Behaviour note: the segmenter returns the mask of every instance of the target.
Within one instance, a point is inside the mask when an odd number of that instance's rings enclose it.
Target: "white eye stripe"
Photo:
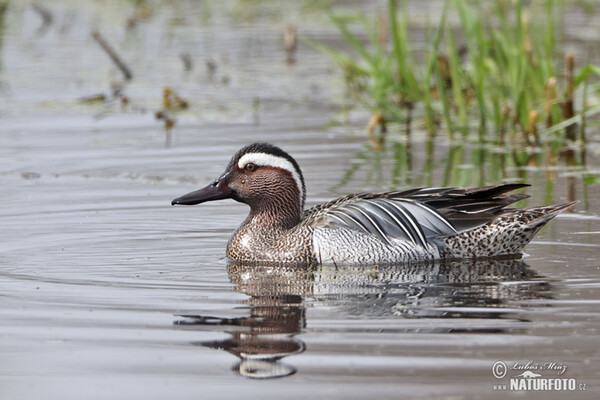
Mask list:
[[[238,168],[243,169],[248,163],[252,163],[258,166],[269,166],[283,169],[291,173],[297,185],[300,195],[300,204],[304,203],[303,202],[304,189],[301,178],[293,164],[287,159],[270,154],[262,153],[248,153],[241,157],[238,162]]]

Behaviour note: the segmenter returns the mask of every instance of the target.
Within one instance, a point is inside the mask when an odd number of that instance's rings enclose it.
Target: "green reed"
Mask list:
[[[479,142],[488,141],[490,133],[495,133],[494,142],[504,144],[506,134],[520,138],[527,144],[539,144],[541,134],[554,140],[556,131],[573,141],[578,130],[580,139],[585,140],[586,117],[600,112],[600,108],[592,98],[600,92],[598,84],[589,85],[589,78],[600,73],[600,67],[587,63],[577,70],[573,56],[559,54],[565,2],[549,0],[533,1],[526,6],[520,1],[473,2],[461,0],[447,0],[433,36],[424,49],[417,50],[424,55],[421,62],[410,45],[409,18],[405,2],[399,8],[396,0],[390,0],[386,18],[389,23],[389,32],[381,33],[381,17],[374,22],[362,17],[331,17],[345,38],[360,55],[358,60],[317,43],[312,43],[327,53],[343,68],[349,92],[355,100],[377,115],[384,133],[385,122],[410,122],[413,108],[422,113],[426,129],[432,135],[441,120],[452,140],[457,132],[466,137],[477,127]],[[368,40],[365,44],[349,27],[357,22],[366,28]],[[460,26],[450,26],[446,17],[452,13],[458,17]],[[583,98],[578,101],[574,98],[579,86],[583,86]],[[428,37],[433,29],[428,25]]]

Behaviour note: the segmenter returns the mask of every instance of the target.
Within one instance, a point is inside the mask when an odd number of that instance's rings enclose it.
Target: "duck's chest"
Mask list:
[[[250,224],[239,228],[232,236],[227,247],[227,257],[233,260],[244,261],[264,261],[310,263],[315,261],[313,246],[313,230],[311,227],[303,226],[293,228],[289,230],[270,230],[262,229]]]

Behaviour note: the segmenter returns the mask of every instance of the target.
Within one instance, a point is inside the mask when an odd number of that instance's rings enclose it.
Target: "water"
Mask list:
[[[248,213],[246,207],[230,200],[195,207],[170,207],[170,200],[218,177],[236,149],[254,140],[272,141],[290,152],[303,167],[311,205],[351,191],[387,190],[394,185],[445,184],[447,167],[456,173],[451,184],[495,183],[494,166],[473,164],[478,148],[466,144],[459,164],[447,164],[448,144],[439,139],[432,154],[415,131],[408,174],[393,178],[394,162],[366,151],[362,112],[356,110],[345,116],[340,110],[343,90],[330,60],[301,43],[294,64],[288,64],[280,40],[286,23],[294,23],[316,38],[340,45],[340,37],[320,13],[296,4],[284,13],[269,2],[253,8],[234,3],[196,8],[189,2],[164,3],[129,31],[123,27],[136,11],[127,4],[79,6],[75,1],[52,2],[53,23],[40,32],[40,18],[26,2],[12,2],[5,17],[0,76],[0,176],[3,202],[0,214],[0,399],[208,398],[399,398],[465,398],[518,396],[516,392],[494,391],[493,385],[509,383],[492,375],[495,361],[566,364],[565,377],[577,379],[577,397],[594,398],[599,394],[600,262],[600,185],[585,184],[584,177],[598,175],[598,134],[591,129],[585,167],[506,167],[506,179],[522,176],[531,184],[527,205],[564,202],[571,196],[584,201],[571,213],[561,215],[539,233],[522,261],[471,262],[410,267],[319,268],[313,271],[228,264],[223,255],[227,238]],[[118,101],[86,105],[77,99],[99,93],[110,95],[110,82],[120,80],[119,73],[89,36],[90,27],[99,28],[131,64],[135,78],[124,90],[131,103],[122,111]],[[189,110],[176,114],[177,127],[168,136],[153,113],[161,107],[162,85],[170,85],[192,104]],[[178,55],[187,51],[195,62],[193,70],[184,72]],[[208,59],[218,65],[212,74],[204,65]],[[545,377],[556,377],[555,371],[537,369]],[[548,392],[549,397],[565,398],[564,392]]]

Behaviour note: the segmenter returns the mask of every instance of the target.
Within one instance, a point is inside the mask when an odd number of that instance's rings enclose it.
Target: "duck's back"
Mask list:
[[[519,253],[541,227],[560,212],[573,204],[527,209],[507,209],[506,206],[527,197],[523,194],[512,194],[507,192],[526,186],[522,184],[507,184],[473,189],[432,188],[377,194],[360,194],[350,195],[315,207],[305,212],[303,224],[313,229],[313,249],[315,257],[319,263],[395,263],[418,262],[445,258],[492,257]]]

